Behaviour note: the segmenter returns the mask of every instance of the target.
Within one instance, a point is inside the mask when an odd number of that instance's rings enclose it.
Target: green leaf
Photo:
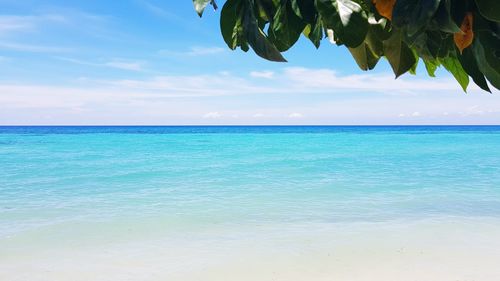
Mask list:
[[[257,6],[259,13],[259,17],[267,22],[271,21],[273,19],[277,9],[273,3],[273,1],[263,0],[255,0],[255,5]]]
[[[369,30],[364,43],[366,44],[373,54],[379,58],[384,55],[383,42],[378,35],[380,32],[381,27],[378,25],[370,24]]]
[[[306,37],[309,38],[316,48],[320,48],[320,43],[324,36],[322,23],[321,18],[319,15],[315,24],[308,24],[305,28],[303,32]]]
[[[479,69],[493,86],[498,89],[500,89],[500,52],[499,48],[500,44],[500,39],[492,33],[487,31],[479,31],[475,33],[476,37],[473,43],[472,48],[473,53],[476,59],[477,65]]]
[[[217,9],[217,6],[215,1],[213,0],[193,0],[193,4],[196,11],[201,18],[207,5],[210,4],[215,8],[213,9]]]
[[[397,0],[394,6],[393,12],[392,23],[396,26],[401,28],[405,27],[409,36],[413,36],[429,23],[429,22],[436,12],[439,6],[440,0]]]
[[[434,17],[431,21],[431,26],[435,26],[436,29],[449,33],[456,33],[461,31],[459,27],[452,18],[451,13],[451,0],[441,0],[439,7]]]
[[[355,48],[348,48],[351,54],[360,68],[360,69],[365,70],[364,71],[373,69],[376,65],[380,58],[373,54],[373,53],[366,43],[364,43],[359,46]]]
[[[269,30],[270,39],[273,44],[277,47],[279,51],[286,51],[297,42],[305,27],[305,23],[296,15],[292,8],[290,0],[285,3],[286,4],[280,6],[277,11],[274,18]]]
[[[435,72],[438,66],[440,65],[438,61],[437,60],[427,59],[423,59],[425,66],[425,67],[427,71],[429,76],[434,77],[435,77]]]
[[[323,20],[325,28],[334,30],[335,37],[348,47],[354,48],[360,45],[364,40],[368,31],[368,27],[367,14],[358,3],[350,0],[317,0],[316,3],[317,8]]]
[[[478,9],[482,16],[483,16],[487,19],[493,21],[500,22],[500,1],[498,0],[475,0]]]
[[[378,19],[378,20],[372,15],[368,18],[369,26],[369,32],[367,33],[372,33],[377,39],[381,41],[386,40],[391,36],[391,26],[387,19],[383,18]]]
[[[307,23],[312,24],[316,21],[317,17],[317,12],[315,6],[315,0],[291,0],[291,3],[294,13],[302,19]]]
[[[228,0],[224,5],[221,12],[220,25],[221,32],[224,40],[230,49],[234,50],[238,45],[238,38],[239,32],[242,32],[242,14],[240,10],[240,6],[242,5],[241,0]]]
[[[400,76],[408,71],[415,65],[416,61],[414,54],[408,46],[402,39],[402,35],[401,30],[393,30],[391,37],[383,42],[384,49],[384,53],[390,64],[396,77],[396,78]]]
[[[376,32],[377,28],[378,29],[382,27],[376,22],[374,24],[370,24],[369,30],[365,40],[360,46],[353,48],[348,48],[351,54],[360,68],[363,70],[370,70],[374,68],[383,54],[383,44],[381,40],[377,37]]]
[[[244,6],[243,27],[246,39],[249,45],[250,45],[257,55],[261,57],[271,61],[282,62],[286,62],[285,58],[281,54],[275,45],[271,43],[263,31],[259,28],[258,23],[253,10],[248,1]]]
[[[454,56],[449,56],[445,58],[440,60],[440,61],[445,68],[446,69],[452,74],[459,83],[464,91],[466,93],[469,82],[469,77],[468,75],[463,68],[459,60]]]
[[[461,25],[466,14],[470,10],[469,6],[470,6],[469,0],[454,0],[450,1],[450,12],[452,19],[456,25],[461,26]]]
[[[484,76],[479,69],[473,54],[471,48],[465,48],[462,53],[457,56],[463,68],[466,72],[480,88],[491,93],[491,92]]]
[[[439,43],[439,47],[437,55],[437,58],[445,58],[451,55],[449,54],[453,52],[454,52],[456,48],[453,38],[454,37],[449,34],[448,34],[435,42]]]
[[[419,58],[416,52],[417,51],[412,50],[412,52],[415,58],[415,62],[414,65],[410,68],[409,73],[413,75],[414,75],[418,74],[416,72],[418,66],[419,60]]]

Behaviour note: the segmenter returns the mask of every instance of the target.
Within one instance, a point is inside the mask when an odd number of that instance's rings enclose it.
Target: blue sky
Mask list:
[[[396,81],[386,61],[381,61],[374,72],[361,72],[345,48],[335,46],[324,40],[320,49],[316,50],[304,37],[292,50],[284,54],[290,63],[272,63],[259,58],[251,52],[231,51],[225,46],[219,32],[219,13],[208,9],[201,20],[193,10],[192,0],[66,1],[0,0],[0,124],[8,125],[27,124],[252,124],[500,124],[500,94],[497,90],[492,94],[482,92],[471,85],[468,94],[463,93],[458,85],[445,70],[438,71],[438,78],[428,78],[423,68],[419,68],[417,76],[405,75]]]

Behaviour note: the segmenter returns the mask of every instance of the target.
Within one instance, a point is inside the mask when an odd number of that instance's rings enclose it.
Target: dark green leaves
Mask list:
[[[459,60],[463,68],[467,73],[479,87],[486,91],[491,92],[484,76],[479,69],[476,61],[470,48],[466,48],[458,57]]]
[[[299,40],[301,33],[318,48],[326,33],[337,45],[347,47],[361,70],[372,70],[381,58],[386,56],[397,78],[407,72],[415,74],[418,61],[422,60],[429,76],[434,76],[436,69],[442,65],[455,77],[465,91],[470,77],[483,90],[488,91],[491,85],[500,90],[500,0],[397,0],[393,8],[391,0],[377,0],[377,5],[384,4],[390,16],[381,17],[372,0],[227,0],[222,10],[220,25],[223,39],[231,49],[241,48],[245,52],[251,47],[257,55],[272,61],[285,61],[281,53],[290,49]],[[465,47],[457,43],[465,16],[472,18],[469,30],[473,30],[472,44]],[[195,8],[200,16],[205,8],[211,4],[216,8],[215,1],[207,0],[193,0]],[[463,48],[462,55],[457,47]]]
[[[440,0],[397,0],[393,10],[393,22],[395,26],[401,27],[405,27],[409,36],[411,36],[415,34],[428,24],[431,19],[437,10],[439,6]]]
[[[493,34],[486,31],[480,31],[476,33],[477,35],[476,39],[473,44],[472,50],[477,62],[478,68],[484,75],[492,85],[498,89],[500,89],[500,52],[499,48],[500,44],[500,38],[499,38]]]
[[[353,48],[348,48],[351,54],[360,68],[363,70],[370,70],[374,68],[384,53],[383,41],[382,40],[386,38],[385,25],[385,19],[377,22],[374,18],[369,27],[369,30],[366,37],[364,42],[357,47]]]
[[[292,7],[291,1],[286,1],[284,5],[280,5],[274,17],[272,24],[270,28],[270,38],[273,43],[279,51],[285,51],[287,50],[296,43],[305,27],[305,24],[299,16],[295,12]]]
[[[368,29],[367,14],[358,3],[350,0],[317,0],[316,4],[318,11],[323,19],[324,27],[334,30],[335,36],[342,43],[349,47],[353,48],[359,46],[365,39]]]
[[[297,16],[299,16],[306,23],[312,24],[316,21],[317,17],[317,13],[315,5],[315,0],[290,0],[291,4],[292,7]]]
[[[276,47],[276,46],[271,43],[259,26],[257,18],[255,16],[254,11],[247,0],[228,0],[225,4],[222,10],[220,23],[222,35],[227,45],[233,50],[239,46],[245,51],[248,50],[248,45],[250,45],[256,54],[268,60],[282,62],[286,61]]]
[[[500,22],[500,1],[498,0],[475,0],[477,6],[479,11],[483,17],[484,16],[487,19],[493,21]]]
[[[459,26],[453,21],[451,13],[451,0],[441,0],[440,4],[433,19],[431,20],[431,24],[434,28],[445,32],[452,33],[460,32]]]
[[[383,42],[384,53],[388,60],[392,68],[396,78],[410,70],[416,63],[415,57],[412,51],[408,46],[402,39],[402,34],[401,30],[393,30],[391,37],[387,40]]]
[[[242,2],[241,0],[228,0],[225,4],[222,9],[221,14],[220,26],[222,35],[224,40],[230,49],[234,50],[237,46],[241,44],[238,39],[243,32],[242,21],[242,14],[241,10]]]
[[[286,62],[286,61],[279,51],[276,46],[272,44],[264,33],[260,28],[254,14],[253,9],[247,7],[243,16],[243,27],[248,44],[252,47],[256,54],[263,58],[267,59],[271,61],[282,62]]]
[[[351,53],[351,54],[360,68],[363,70],[369,70],[373,69],[376,65],[379,59],[379,57],[374,54],[367,44],[364,43],[359,46],[355,48],[348,48]]]

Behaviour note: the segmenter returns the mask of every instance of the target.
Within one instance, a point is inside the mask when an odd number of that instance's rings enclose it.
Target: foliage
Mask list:
[[[245,53],[251,47],[257,55],[269,60],[281,62],[286,61],[281,53],[293,46],[302,35],[307,38],[318,48],[323,38],[327,37],[336,44],[346,46],[361,69],[366,70],[373,69],[382,56],[387,59],[397,77],[407,72],[414,73],[419,61],[423,61],[429,75],[433,77],[437,67],[442,66],[453,74],[465,92],[469,83],[469,77],[482,89],[490,92],[489,84],[500,90],[500,0],[227,0],[222,7],[220,25],[223,39],[231,49],[241,48]],[[192,0],[196,10],[201,17],[205,8],[210,4],[217,10],[216,0]]]

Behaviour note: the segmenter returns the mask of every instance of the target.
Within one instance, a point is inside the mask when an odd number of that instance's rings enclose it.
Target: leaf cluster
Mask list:
[[[294,45],[302,35],[318,49],[325,38],[338,45],[347,47],[359,67],[363,70],[372,70],[382,57],[386,58],[391,66],[396,78],[407,72],[415,74],[418,63],[422,60],[429,75],[434,77],[436,69],[441,66],[450,71],[466,92],[470,77],[482,90],[491,92],[489,86],[500,89],[500,0],[226,0],[222,8],[220,23],[220,28],[225,42],[232,50],[239,48],[246,52],[251,48],[260,56],[268,60],[282,62],[286,61],[282,54]],[[217,10],[216,0],[193,0],[195,8],[200,16],[209,4]]]

